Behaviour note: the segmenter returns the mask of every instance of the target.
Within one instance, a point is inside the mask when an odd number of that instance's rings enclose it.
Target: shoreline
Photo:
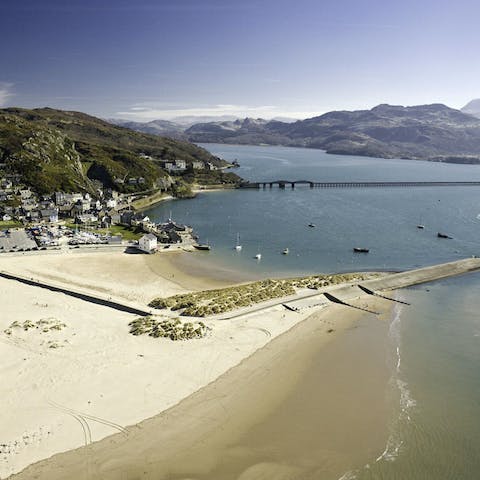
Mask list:
[[[142,212],[155,206],[166,201],[178,200],[182,200],[182,198],[178,198],[166,193],[156,193],[154,194],[140,199],[132,202],[131,206],[135,211]],[[201,185],[196,185],[192,190],[194,196],[186,199],[192,199],[192,200],[196,197],[198,193],[209,193],[221,191],[234,190],[239,187],[233,186],[220,185],[212,186],[206,186],[204,189]]]

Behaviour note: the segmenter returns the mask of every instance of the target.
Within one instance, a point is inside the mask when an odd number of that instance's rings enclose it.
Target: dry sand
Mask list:
[[[195,253],[185,252],[171,252],[154,255],[126,254],[121,251],[99,252],[83,252],[73,250],[65,253],[33,254],[21,256],[5,256],[1,258],[0,269],[7,272],[45,281],[56,285],[70,287],[81,291],[97,293],[101,295],[145,305],[156,296],[167,296],[194,290],[220,287],[239,279],[235,276],[235,272],[195,267]],[[193,264],[190,272],[187,273],[189,263]]]

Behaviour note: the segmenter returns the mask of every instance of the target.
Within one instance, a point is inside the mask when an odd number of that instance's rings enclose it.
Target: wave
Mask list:
[[[417,404],[411,393],[409,386],[402,372],[402,354],[401,323],[402,313],[404,309],[403,305],[397,304],[394,308],[392,314],[392,319],[389,330],[389,337],[394,349],[394,358],[395,368],[390,383],[396,390],[399,395],[399,415],[392,423],[390,428],[391,432],[385,449],[379,457],[377,457],[376,462],[385,461],[394,461],[400,453],[403,442],[400,431],[401,424],[406,421],[411,422],[410,412]],[[398,291],[395,298],[405,301]]]

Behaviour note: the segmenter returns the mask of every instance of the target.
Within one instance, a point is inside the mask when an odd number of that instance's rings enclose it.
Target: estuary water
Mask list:
[[[146,213],[157,222],[172,216],[175,220],[192,225],[202,241],[208,242],[213,248],[209,253],[199,253],[208,262],[258,275],[294,275],[311,273],[374,270],[399,270],[454,260],[480,254],[480,187],[454,187],[326,189],[303,187],[280,189],[274,186],[270,189],[224,191],[200,194],[195,200],[179,200],[158,205]],[[343,479],[474,479],[480,476],[480,331],[480,275],[473,274],[402,290],[399,295],[412,305],[394,309],[389,329],[392,355],[384,360],[392,365],[391,390],[397,400],[391,414],[389,439],[384,452],[362,467],[344,474]],[[329,155],[317,150],[276,147],[234,146],[206,144],[206,148],[214,154],[229,160],[237,159],[241,166],[235,172],[250,181],[297,180],[330,181],[480,180],[480,166],[461,165]],[[353,247],[364,247],[370,250],[368,254],[353,253]],[[242,248],[239,253],[234,248],[238,234]],[[438,231],[450,235],[451,239],[437,238]],[[263,256],[259,262],[253,258],[258,252]],[[288,247],[289,255],[282,255],[283,249]]]

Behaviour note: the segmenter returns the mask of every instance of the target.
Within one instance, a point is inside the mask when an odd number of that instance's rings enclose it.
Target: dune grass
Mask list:
[[[264,301],[294,295],[298,289],[306,288],[317,289],[337,284],[363,280],[367,277],[371,278],[372,274],[338,274],[334,275],[318,275],[305,277],[273,280],[269,279],[237,286],[178,295],[165,298],[155,298],[148,306],[159,309],[170,309],[176,311],[180,311],[180,315],[197,317],[201,317],[228,312],[243,307],[248,307]]]
[[[152,337],[157,338],[161,337],[173,340],[186,340],[196,338],[202,338],[207,334],[208,328],[203,322],[188,322],[182,323],[180,319],[176,318],[166,318],[160,319],[149,316],[138,318],[129,323],[130,329],[130,333],[136,336],[147,334]]]

